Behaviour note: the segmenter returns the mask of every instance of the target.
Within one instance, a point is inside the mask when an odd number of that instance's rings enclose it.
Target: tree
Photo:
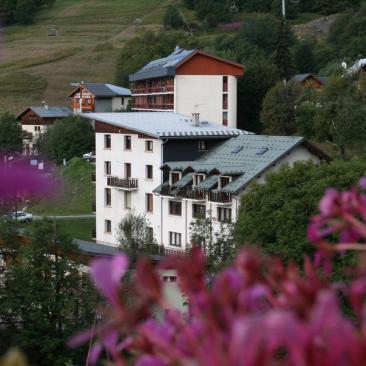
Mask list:
[[[92,291],[87,279],[82,276],[77,263],[73,261],[77,259],[74,248],[69,239],[56,234],[52,224],[45,221],[36,223],[29,241],[19,249],[15,260],[8,268],[6,274],[6,286],[0,289],[0,296],[1,300],[0,315],[2,322],[0,333],[1,338],[0,353],[4,352],[11,346],[17,345],[26,353],[32,365],[53,365],[62,366],[71,361],[74,364],[82,364],[86,353],[85,349],[75,351],[68,348],[66,343],[70,336],[84,327],[93,320],[96,303],[96,294]]]
[[[14,14],[14,18],[17,23],[24,24],[29,24],[32,22],[37,9],[37,5],[35,1],[36,0],[18,0],[16,8]]]
[[[309,42],[305,41],[301,41],[296,45],[294,58],[296,67],[299,73],[313,73],[317,70],[316,69],[315,59],[312,46]]]
[[[95,142],[95,134],[93,128],[87,119],[76,116],[71,116],[55,122],[54,126],[50,126],[46,132],[41,138],[39,142],[39,151],[48,158],[57,163],[61,163],[64,159],[69,160],[74,157],[79,157],[83,154],[94,150]]]
[[[190,223],[191,246],[193,247],[200,246],[206,253],[209,270],[214,272],[221,268],[233,258],[235,249],[234,246],[234,225],[231,223],[220,223],[219,229],[213,225],[213,221],[210,215],[209,216],[196,219]]]
[[[22,130],[21,125],[13,115],[6,113],[0,117],[0,152],[4,153],[8,153],[21,152],[23,147],[22,142]]]
[[[237,246],[248,245],[260,246],[265,252],[279,256],[286,261],[294,260],[300,262],[305,254],[313,254],[313,248],[309,243],[306,237],[306,233],[309,217],[317,213],[318,202],[328,187],[334,187],[340,190],[347,189],[358,182],[359,178],[366,174],[366,161],[355,159],[350,161],[342,161],[336,160],[329,163],[317,165],[310,162],[296,162],[293,167],[283,166],[279,171],[267,175],[265,184],[252,184],[251,188],[242,198],[235,230],[235,241]]]
[[[260,119],[260,112],[264,97],[270,88],[274,86],[279,79],[278,68],[267,58],[263,56],[258,57],[249,59],[245,64],[245,71],[243,76],[238,79],[238,128],[257,133],[259,133],[264,129]]]
[[[273,56],[274,63],[277,65],[281,77],[287,80],[292,76],[294,68],[293,63],[292,57],[290,49],[292,43],[292,34],[285,20],[281,20],[279,23],[277,35],[278,35],[276,45],[276,49]]]
[[[261,120],[264,125],[266,132],[274,134],[285,135],[291,135],[297,132],[295,116],[296,116],[296,109],[297,101],[301,95],[302,91],[302,87],[296,82],[289,82],[285,84],[283,82],[279,82],[274,87],[269,90],[264,99],[261,114]]]
[[[163,24],[166,29],[173,28],[173,29],[184,28],[185,24],[181,14],[179,10],[176,6],[172,5],[169,5],[164,16],[163,20]]]
[[[155,238],[151,235],[150,224],[145,215],[139,214],[134,212],[130,212],[127,216],[122,219],[118,226],[117,238],[121,248],[128,253],[131,258],[135,259],[139,256],[143,254],[153,254],[156,249],[157,244]]]

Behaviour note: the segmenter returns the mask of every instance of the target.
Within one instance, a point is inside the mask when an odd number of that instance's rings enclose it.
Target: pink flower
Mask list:
[[[112,258],[96,259],[91,262],[90,274],[97,288],[105,297],[110,303],[114,308],[119,308],[121,304],[120,299],[119,292],[121,279],[128,267],[128,260],[127,256],[123,254],[119,254]]]

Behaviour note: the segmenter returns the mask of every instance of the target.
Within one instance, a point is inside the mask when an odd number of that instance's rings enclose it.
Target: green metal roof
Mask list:
[[[218,175],[213,175],[204,180],[195,187],[197,189],[210,189],[215,186],[218,182]]]
[[[324,158],[326,155],[307,142],[303,137],[289,136],[244,135],[239,135],[223,143],[197,160],[189,162],[184,162],[185,168],[190,167],[196,172],[217,172],[223,175],[240,175],[221,190],[224,192],[235,193],[242,189],[249,184],[251,180],[273,165],[277,161],[283,157],[293,149],[299,145],[304,143],[305,147],[312,148],[320,156]],[[215,177],[209,177],[196,188],[208,188],[207,185],[218,179],[216,175]],[[170,162],[166,164],[170,167],[178,167],[183,162]]]
[[[173,187],[178,188],[182,188],[189,184],[193,179],[193,173],[189,173],[185,175],[182,178],[174,184]]]

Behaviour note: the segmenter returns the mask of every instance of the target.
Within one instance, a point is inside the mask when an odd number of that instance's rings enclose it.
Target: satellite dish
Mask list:
[[[232,13],[237,13],[238,11],[238,7],[235,2],[234,0],[231,6],[230,5],[229,11]]]

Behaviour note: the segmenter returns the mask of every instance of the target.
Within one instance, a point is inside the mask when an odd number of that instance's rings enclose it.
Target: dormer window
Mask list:
[[[171,173],[170,171],[170,185],[173,185],[181,179],[182,173],[180,172],[176,172],[172,171]]]
[[[225,186],[231,182],[231,177],[225,176],[221,176],[219,179],[219,189],[221,189],[225,187]]]
[[[195,174],[194,179],[194,186],[196,186],[200,184],[205,178],[205,175],[203,174]]]

